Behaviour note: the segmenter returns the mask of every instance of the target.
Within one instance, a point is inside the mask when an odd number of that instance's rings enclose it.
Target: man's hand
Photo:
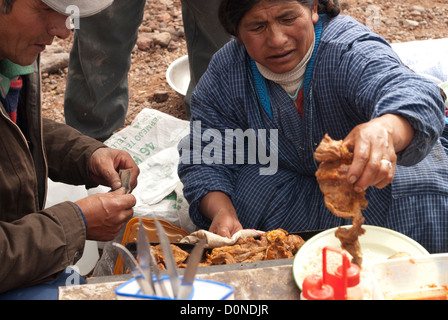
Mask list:
[[[121,229],[133,215],[133,208],[136,203],[135,197],[131,194],[126,194],[125,188],[120,188],[117,190],[103,194],[95,194],[77,201],[75,202],[81,209],[87,221],[87,240],[108,241],[113,240]]]
[[[137,178],[139,174],[139,169],[137,165],[130,155],[125,151],[109,148],[100,148],[93,153],[89,162],[89,170],[91,177],[95,183],[111,187],[113,191],[121,187],[122,187],[118,171],[121,169],[132,169],[130,181],[131,191],[137,186]]]

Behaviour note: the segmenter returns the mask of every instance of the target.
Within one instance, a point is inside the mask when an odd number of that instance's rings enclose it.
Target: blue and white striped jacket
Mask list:
[[[252,62],[243,46],[233,39],[215,55],[196,88],[191,101],[192,120],[191,124],[192,132],[179,144],[182,160],[179,169],[179,175],[184,185],[184,194],[190,204],[190,216],[197,227],[207,229],[211,222],[198,211],[200,199],[210,191],[221,190],[230,196],[243,227],[269,230],[281,227],[291,232],[329,228],[352,222],[334,216],[326,207],[315,177],[317,165],[312,155],[326,132],[334,139],[343,139],[355,126],[387,113],[399,114],[407,119],[415,129],[415,136],[409,147],[398,155],[398,165],[393,183],[382,189],[371,187],[367,190],[368,207],[363,213],[368,224],[390,228],[410,236],[432,252],[448,252],[448,163],[447,150],[442,145],[439,138],[444,128],[444,105],[436,85],[407,69],[385,40],[348,16],[339,16],[332,19],[322,18],[316,25],[316,46],[304,84],[304,112],[301,120],[288,94],[276,83],[266,80],[251,66]],[[278,144],[273,139],[266,143],[278,156],[278,167],[274,175],[260,175],[261,163],[232,164],[216,161],[197,163],[187,156],[220,155],[217,145],[230,142],[218,140],[220,132],[224,138],[226,129],[234,129],[278,132]],[[192,150],[199,140],[205,148],[186,153],[189,144]],[[246,144],[245,151],[247,160],[249,148]],[[216,145],[210,138],[215,133]]]

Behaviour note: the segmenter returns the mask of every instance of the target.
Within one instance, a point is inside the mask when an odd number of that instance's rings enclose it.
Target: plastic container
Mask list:
[[[137,241],[137,237],[139,225],[139,219],[141,219],[147,236],[150,242],[159,242],[159,241],[154,221],[153,219],[135,217],[128,221],[124,234],[122,241],[122,245],[124,246],[128,243]],[[168,222],[163,220],[159,220],[164,228],[169,240],[174,243],[178,242],[184,237],[188,235],[186,231],[175,226]],[[116,262],[114,270],[114,275],[123,274],[123,267],[124,265],[121,256],[118,256]]]
[[[446,300],[448,293],[448,253],[442,253],[423,256],[408,257],[393,259],[378,263],[372,266],[372,298],[376,300]]]
[[[329,246],[323,247],[322,254],[323,254],[322,261],[323,282],[329,285],[333,288],[334,292],[334,296],[335,300],[347,300],[347,271],[350,266],[350,262],[346,252]],[[339,274],[330,272],[327,261],[327,254],[329,250],[341,256],[341,265],[337,268],[341,268]]]
[[[318,275],[311,275],[306,277],[303,282],[302,287],[301,299],[306,300],[347,300],[348,296],[348,285],[349,283],[351,288],[350,298],[356,299],[360,297],[359,289],[360,287],[360,270],[358,266],[351,268],[352,265],[345,251],[327,246],[322,249],[322,277]],[[341,263],[334,272],[330,272],[327,255],[329,250],[341,256]]]
[[[192,293],[190,295],[186,300],[234,300],[234,288],[226,284],[214,281],[202,279],[195,279],[193,285]],[[170,297],[150,295],[146,295],[142,294],[139,286],[134,277],[132,279],[117,287],[115,291],[118,300],[177,300]],[[168,276],[163,276],[161,281],[163,281],[167,290],[171,287]],[[155,282],[157,280],[153,277]]]
[[[364,300],[363,288],[360,277],[361,270],[359,266],[355,264],[351,263],[348,268],[346,273],[347,281],[347,287],[346,296],[347,300]],[[340,266],[336,269],[335,274],[342,277],[342,266]]]
[[[304,281],[303,280],[302,291],[300,297],[301,300],[334,300],[334,292],[333,288],[329,285],[323,283],[322,277],[315,275],[311,275],[306,277]]]

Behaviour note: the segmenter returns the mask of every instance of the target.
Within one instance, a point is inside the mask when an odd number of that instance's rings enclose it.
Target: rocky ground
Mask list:
[[[129,78],[130,98],[126,124],[130,123],[142,108],[153,108],[185,120],[185,115],[182,96],[174,91],[166,82],[165,73],[171,62],[186,54],[186,45],[183,28],[180,0],[147,0],[143,22],[139,30],[139,39],[132,55],[132,62]],[[405,42],[417,40],[444,38],[448,36],[448,0],[401,0],[397,1],[351,0],[341,0],[342,14],[350,15],[376,32],[390,42]],[[67,71],[68,56],[73,38],[71,37],[65,40],[56,39],[53,45],[49,47],[43,57],[43,61],[49,61],[42,66],[43,90],[43,115],[60,122],[64,121],[63,101]]]

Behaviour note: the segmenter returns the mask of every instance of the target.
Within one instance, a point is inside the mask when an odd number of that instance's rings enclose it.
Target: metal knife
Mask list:
[[[181,285],[179,290],[178,299],[187,299],[190,295],[192,291],[196,273],[198,266],[203,254],[204,247],[206,243],[206,239],[204,238],[197,243],[191,252],[188,258],[187,263],[187,267],[184,273]]]
[[[130,179],[132,169],[120,169],[119,171],[119,175],[122,187],[124,187],[126,191],[127,194],[131,192]],[[113,193],[114,189],[112,189],[108,191]]]
[[[154,219],[154,221],[157,231],[160,243],[162,247],[163,255],[165,260],[171,286],[174,298],[177,298],[180,285],[180,281],[179,276],[177,272],[177,265],[174,259],[173,252],[170,245],[170,242],[167,236],[163,227],[157,219]]]
[[[137,237],[137,249],[138,261],[139,265],[143,272],[144,277],[151,287],[155,293],[155,289],[154,282],[152,276],[150,261],[150,251],[149,242],[146,235],[141,218],[139,218],[139,227]]]
[[[126,193],[129,193],[131,191],[130,180],[131,173],[132,169],[120,169],[119,174],[120,179],[121,181],[122,187],[125,187],[126,191]]]
[[[150,248],[150,258],[149,260],[151,268],[156,277],[157,281],[155,285],[156,295],[161,296],[167,297],[170,295],[169,294],[165,286],[165,282],[163,281],[162,280],[158,266],[152,250]]]
[[[144,278],[144,274],[137,262],[131,253],[125,247],[118,243],[113,242],[112,245],[118,249],[119,253],[123,260],[125,265],[130,271],[140,287],[143,294],[148,295],[154,295],[154,292],[150,286],[148,281]]]
[[[169,296],[164,283],[161,279],[160,272],[154,256],[151,249],[143,224],[141,217],[139,220],[139,228],[137,238],[137,252],[139,259],[139,263],[141,267],[147,276],[150,277],[149,281],[157,296],[162,296],[167,297]],[[152,276],[153,274],[156,276],[157,282],[154,283]]]

